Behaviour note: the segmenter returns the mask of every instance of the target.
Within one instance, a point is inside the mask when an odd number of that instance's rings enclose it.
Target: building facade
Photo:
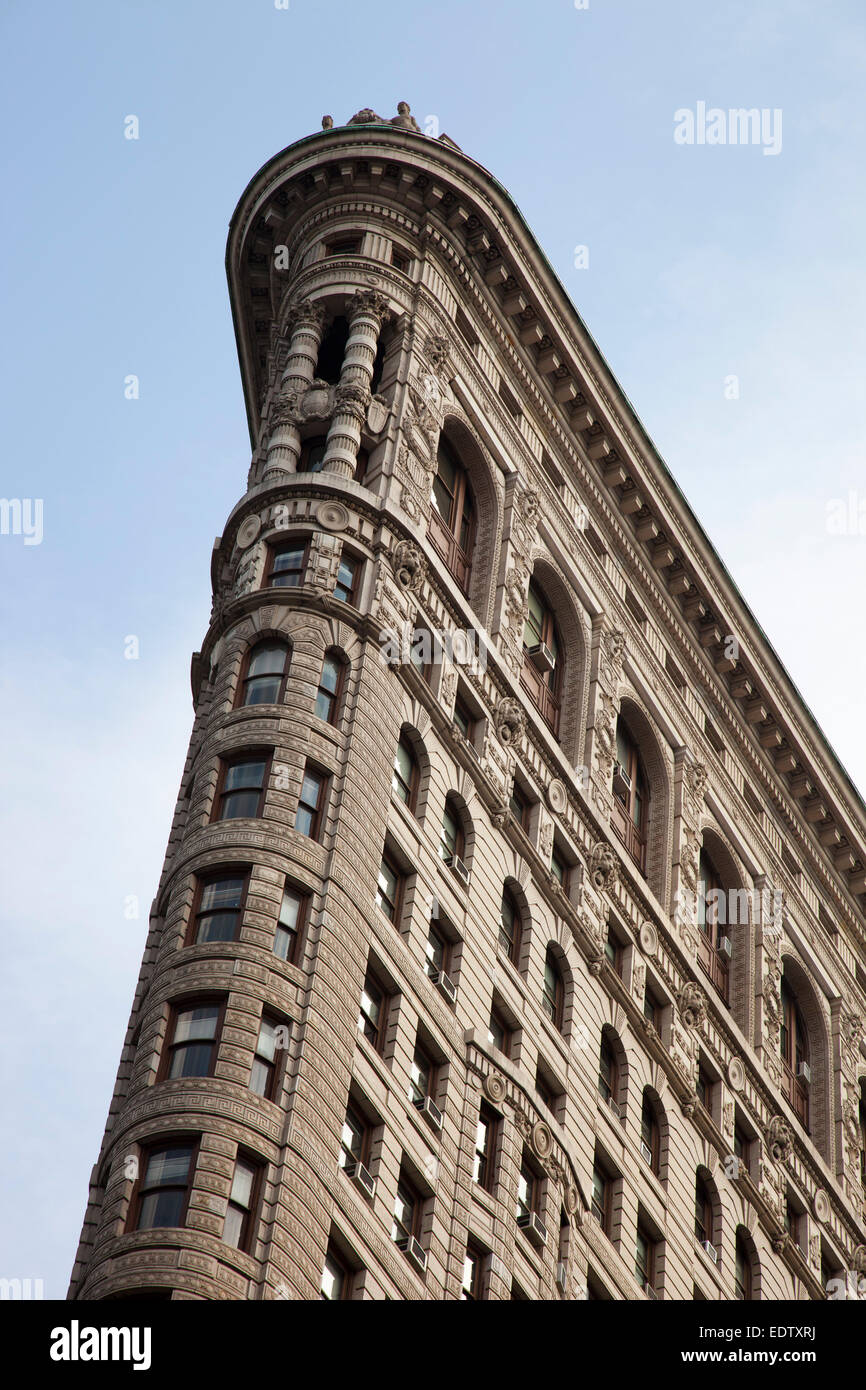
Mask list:
[[[247,487],[212,554],[213,612],[192,672],[195,721],[122,1059],[69,1292],[70,1299],[817,1299],[855,1292],[866,1271],[866,812],[653,447],[507,192],[448,138],[423,134],[403,103],[392,121],[367,111],[287,147],[252,179],[230,223],[227,268],[253,451]]]

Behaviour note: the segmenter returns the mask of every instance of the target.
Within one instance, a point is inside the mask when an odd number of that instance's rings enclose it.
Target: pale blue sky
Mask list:
[[[339,123],[367,104],[389,117],[404,98],[420,121],[428,114],[511,192],[650,433],[852,777],[866,787],[861,691],[866,673],[862,628],[866,535],[828,535],[826,505],[855,488],[866,503],[864,467],[864,110],[866,25],[859,1],[591,0],[587,11],[566,0],[413,3],[293,0],[285,12],[268,0],[89,0],[76,4],[6,0],[0,21],[5,212],[1,232],[4,306],[2,496],[44,499],[43,543],[2,534],[3,896],[5,966],[0,983],[0,1067],[9,1132],[0,1180],[0,1277],[43,1277],[48,1297],[64,1296],[117,1065],[191,724],[188,664],[207,627],[211,544],[245,485],[249,448],[224,272],[227,221],[250,176],[281,147],[318,129],[326,111]],[[674,111],[706,105],[782,109],[782,151],[675,144]],[[141,399],[124,400],[126,374],[140,376]],[[122,138],[126,115],[139,116],[140,140]],[[140,638],[140,660],[123,660],[126,635]],[[575,245],[589,246],[589,269],[573,268]],[[141,900],[140,920],[123,918],[129,894]],[[725,399],[725,377],[739,376],[740,399]]]

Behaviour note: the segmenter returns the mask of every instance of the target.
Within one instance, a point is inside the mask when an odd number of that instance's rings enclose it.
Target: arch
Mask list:
[[[558,568],[545,553],[535,554],[530,581],[530,605],[533,592],[540,596],[555,625],[557,640],[555,684],[551,686],[544,665],[545,653],[537,653],[534,659],[528,655],[530,646],[537,645],[532,610],[524,628],[524,662],[521,683],[559,741],[564,754],[574,763],[579,759],[580,733],[584,718],[585,693],[587,670],[587,641],[577,600]],[[553,709],[544,687],[553,692]]]
[[[529,917],[525,894],[520,884],[513,878],[507,876],[503,883],[498,937],[500,950],[518,971],[525,960],[529,939]]]
[[[602,1026],[599,1048],[599,1061],[598,1092],[604,1102],[609,1104],[613,1102],[619,1113],[625,1113],[628,1093],[628,1061],[626,1051],[619,1033],[611,1024],[606,1023]],[[614,1064],[614,1072],[610,1071],[610,1062]]]
[[[636,856],[628,842],[631,813],[616,793],[617,764],[614,769],[614,807],[612,827],[660,901],[665,901],[670,872],[671,818],[671,777],[669,763],[664,754],[661,740],[646,711],[630,691],[622,696],[617,724],[618,735],[621,726],[627,733],[637,753],[646,783],[646,815],[642,853]]]
[[[816,990],[804,965],[792,952],[783,950],[780,989],[782,1000],[779,1045],[782,1063],[782,1090],[793,1112],[824,1157],[830,1162],[829,1094],[830,1052],[827,1025]],[[797,1075],[801,1062],[808,1066],[808,1074]]]
[[[453,452],[465,472],[474,507],[474,528],[468,574],[463,584],[455,574],[456,581],[466,594],[471,607],[481,617],[484,628],[489,625],[489,609],[492,597],[492,579],[502,528],[501,501],[492,466],[481,444],[467,423],[451,406],[446,408],[431,479],[431,497],[433,489],[440,442]],[[443,551],[436,542],[437,530],[437,507],[431,500],[428,537],[439,555]],[[439,536],[440,545],[447,544],[447,536]]]
[[[474,831],[473,824],[466,801],[458,792],[451,790],[446,795],[440,829],[439,854],[446,863],[453,865],[459,860],[469,869],[471,865],[474,842]]]
[[[722,1206],[718,1189],[707,1167],[700,1164],[696,1170],[695,1183],[695,1239],[703,1246],[706,1242],[713,1248],[718,1262],[722,1245]]]
[[[717,828],[708,824],[703,827],[700,854],[697,892],[698,960],[704,973],[716,989],[744,1031],[748,1029],[748,990],[751,932],[751,892],[745,880],[745,876],[730,847]]]
[[[735,1295],[737,1299],[748,1301],[760,1301],[761,1268],[757,1246],[751,1233],[746,1225],[738,1225],[735,1232],[734,1271]]]
[[[665,1109],[657,1091],[652,1085],[645,1085],[642,1091],[641,1102],[641,1150],[642,1156],[665,1187],[668,1179],[670,1129]],[[652,1127],[648,1123],[650,1115],[654,1124],[654,1133],[650,1132]],[[646,1154],[645,1149],[650,1149],[650,1158]]]
[[[543,1011],[555,1028],[565,1037],[569,1036],[573,1001],[573,974],[564,950],[558,941],[551,939],[547,943],[543,965],[541,996],[541,1002]]]
[[[422,735],[414,724],[404,720],[400,728],[392,775],[392,791],[414,816],[417,820],[422,821],[430,779],[431,764]],[[400,751],[402,747],[408,748],[414,767],[407,768],[405,759],[401,757]],[[407,784],[406,772],[411,775]]]

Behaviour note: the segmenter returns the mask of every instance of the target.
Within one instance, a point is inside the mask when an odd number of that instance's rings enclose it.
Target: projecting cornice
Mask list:
[[[862,943],[866,880],[866,808],[638,418],[513,201],[490,174],[448,140],[419,132],[407,108],[390,121],[363,110],[347,126],[326,128],[281,151],[258,172],[241,197],[230,224],[226,262],[251,438],[258,441],[271,357],[290,277],[275,266],[274,247],[293,243],[298,229],[329,204],[340,201],[369,216],[411,218],[421,229],[420,246],[455,283],[455,289],[500,325],[495,346],[507,382],[521,384],[527,412],[557,427],[547,434],[566,472],[578,459],[592,474],[647,565],[651,583],[680,616],[713,683],[722,685],[766,772],[768,786],[778,788],[775,815],[797,815],[836,884],[844,890]]]

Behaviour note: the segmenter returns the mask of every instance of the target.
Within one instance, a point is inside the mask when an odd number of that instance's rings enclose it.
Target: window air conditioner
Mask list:
[[[447,999],[452,1003],[456,1002],[457,988],[450,978],[443,970],[432,976],[436,985]]]
[[[422,1273],[426,1271],[427,1256],[425,1251],[416,1238],[412,1237],[404,1237],[397,1241],[398,1246],[417,1267]]]
[[[710,1260],[716,1265],[718,1262],[718,1255],[716,1250],[710,1241],[706,1240],[701,1243],[701,1247]]]
[[[802,1061],[797,1068],[797,1077],[807,1085],[811,1084],[811,1069],[808,1063]]]
[[[528,648],[528,654],[532,662],[539,671],[548,672],[554,670],[556,660],[553,651],[543,641]]]
[[[547,1230],[543,1223],[535,1212],[530,1211],[521,1214],[517,1219],[518,1226],[524,1230],[531,1243],[538,1248],[543,1248],[547,1241]]]
[[[729,937],[723,935],[718,942],[718,953],[730,959],[732,958],[733,950],[732,943]]]
[[[346,1173],[351,1178],[367,1197],[374,1198],[376,1182],[365,1166],[359,1162],[346,1166]]]
[[[418,1099],[414,1102],[416,1107],[424,1118],[432,1128],[438,1131],[442,1129],[443,1123],[443,1115],[430,1096],[426,1096]]]
[[[652,1166],[653,1157],[651,1149],[645,1142],[641,1141],[640,1149],[642,1156],[647,1163]]]

